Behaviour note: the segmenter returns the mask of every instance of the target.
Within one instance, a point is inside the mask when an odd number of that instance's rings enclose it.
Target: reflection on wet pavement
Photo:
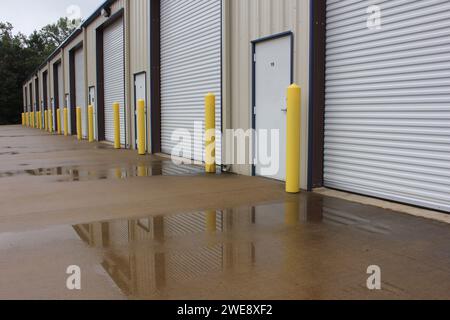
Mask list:
[[[200,166],[184,165],[176,165],[169,161],[162,161],[149,164],[145,163],[136,165],[120,166],[109,168],[106,166],[89,167],[85,166],[81,167],[78,166],[70,167],[44,168],[25,170],[0,172],[0,178],[5,177],[9,177],[25,175],[32,176],[58,176],[63,177],[57,181],[64,182],[115,179],[125,179],[133,177],[169,176],[184,176],[199,175],[204,173],[204,169]],[[219,168],[217,173],[220,173]],[[25,164],[21,166],[27,166]]]
[[[417,232],[421,232],[420,220],[408,224],[409,217],[378,216],[374,223],[376,212],[353,212],[342,207],[338,200],[316,197],[296,201],[222,210],[94,223],[74,226],[75,231],[90,248],[98,250],[102,260],[101,265],[125,295],[131,298],[159,299],[164,298],[196,299],[201,298],[265,299],[392,298],[433,297],[450,298],[450,257],[446,249],[449,239],[448,226],[436,225],[425,231],[434,233],[436,238],[445,234],[444,245],[432,242],[434,237],[428,234],[425,246],[427,250],[422,252],[412,247],[409,243]],[[374,264],[382,267],[384,274],[383,282],[384,290],[380,292],[369,292],[365,286],[367,267]],[[439,283],[431,284],[426,278],[440,279]]]
[[[6,128],[1,138],[27,133],[21,139],[0,139],[0,150],[6,154],[1,157],[0,181],[2,189],[0,224],[0,299],[279,299],[450,299],[450,225],[312,193],[286,196],[280,183],[256,178],[228,175],[204,177],[192,177],[203,173],[203,168],[194,166],[174,166],[170,160],[157,156],[138,157],[133,150],[115,151],[109,145],[80,143],[76,139],[47,135],[43,138],[34,138],[28,129]],[[67,266],[78,265],[81,269],[82,291],[69,291],[66,286]],[[378,265],[382,271],[382,291],[369,291],[366,286],[368,266]],[[85,183],[70,183],[74,181],[106,180],[112,181]],[[157,177],[162,175],[190,177]],[[132,177],[153,177],[139,180]],[[21,154],[11,156],[10,151]],[[111,180],[123,180],[118,184]],[[208,208],[213,210],[193,211]]]
[[[449,226],[399,214],[390,213],[381,209],[312,194],[302,194],[297,197],[290,197],[284,202],[208,211],[81,224],[71,227],[54,227],[44,230],[11,234],[0,234],[0,266],[2,270],[0,298],[34,298],[189,299],[401,299],[450,299],[450,254],[448,250],[450,239]],[[65,288],[66,268],[70,265],[79,265],[82,271],[82,291],[70,292]],[[367,267],[378,264],[382,270],[382,291],[369,291],[366,287]]]

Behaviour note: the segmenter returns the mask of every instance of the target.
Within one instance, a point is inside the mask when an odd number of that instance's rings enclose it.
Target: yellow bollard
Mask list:
[[[292,84],[287,91],[287,135],[286,168],[286,193],[298,193],[300,190],[300,147],[301,139],[300,141],[301,131],[301,89],[297,84]]]
[[[138,150],[138,154],[141,155],[145,155],[146,151],[145,142],[146,142],[145,135],[146,134],[145,129],[145,104],[144,100],[140,99],[138,102],[137,109],[137,130]]]
[[[34,128],[34,110],[31,114],[31,127]]]
[[[28,119],[28,115],[29,117],[28,112],[25,112],[25,126],[29,127],[28,126],[29,118]]]
[[[64,121],[64,135],[67,136],[68,136],[68,111],[67,107],[65,108],[64,109],[64,115],[63,113]]]
[[[25,123],[25,117],[23,112],[21,115],[21,121],[23,127]]]
[[[48,112],[46,109],[44,112],[44,130],[47,131],[48,131]]]
[[[89,142],[94,142],[94,118],[93,120],[94,114],[94,109],[92,105],[91,104],[88,108],[88,125],[89,135],[88,133],[89,138]]]
[[[115,149],[119,149],[121,148],[120,137],[120,114],[119,109],[120,111],[120,107],[119,103],[115,103],[113,104],[114,120],[115,135],[114,140],[114,147]]]
[[[61,121],[60,110],[59,107],[56,111],[57,115],[57,133],[60,135],[62,131],[61,130]]]
[[[216,141],[215,136],[215,94],[210,93],[205,96],[205,171],[208,173],[216,173],[215,149],[215,145]]]
[[[48,112],[48,129],[49,133],[53,133],[53,118],[52,109],[49,109]]]
[[[42,111],[39,111],[38,114],[38,127],[41,131],[42,129]]]
[[[76,110],[76,116],[77,132],[77,136],[78,140],[82,141],[82,114],[81,107],[77,107]]]

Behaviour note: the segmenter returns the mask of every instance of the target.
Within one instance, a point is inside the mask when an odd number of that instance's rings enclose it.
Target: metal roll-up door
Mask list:
[[[178,141],[172,141],[172,135],[176,129],[188,130],[192,136],[197,142],[193,148],[187,140],[182,146],[191,149],[191,158],[198,161],[204,161],[204,145],[203,141],[204,129],[204,98],[207,93],[211,92],[216,95],[216,118],[217,140],[216,151],[217,163],[221,164],[221,22],[221,0],[192,1],[162,0],[161,5],[161,134],[162,153],[171,154],[175,146],[180,146]],[[194,126],[195,121],[203,124],[198,131],[195,135]]]
[[[83,138],[87,138],[87,111],[85,95],[85,89],[84,66],[84,54],[83,49],[78,49],[75,53],[75,81],[76,89],[75,87],[76,97],[76,107],[81,107],[82,119],[82,134]]]
[[[104,30],[103,44],[104,48],[104,81],[105,135],[106,141],[114,142],[114,123],[113,104],[116,102],[120,104],[120,132],[121,144],[126,144],[125,119],[125,101],[124,46],[124,38],[123,23],[122,19],[120,19]]]
[[[64,124],[64,109],[65,105],[64,100],[64,88],[63,79],[62,64],[58,64],[57,66],[58,88],[58,99],[59,99],[58,103],[60,110],[61,127],[63,135],[66,131]]]
[[[325,157],[325,186],[439,210],[450,211],[450,0],[418,1],[402,0],[380,1],[346,1],[328,0],[327,5]],[[376,13],[381,8],[381,25],[369,23],[372,13]],[[369,4],[379,4],[378,8],[368,8]]]

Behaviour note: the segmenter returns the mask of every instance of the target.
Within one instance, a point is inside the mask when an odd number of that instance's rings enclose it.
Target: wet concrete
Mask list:
[[[201,175],[194,166],[175,167],[167,159],[151,156],[139,157],[132,151],[117,151],[101,144],[90,144],[72,139],[48,135],[35,136],[42,132],[18,127],[0,127],[0,153],[8,147],[19,155],[0,154],[0,299],[22,298],[29,299],[354,299],[450,299],[450,225],[317,194],[285,195],[281,183],[268,180],[223,174]],[[371,291],[366,288],[367,268],[370,264],[380,266],[382,273],[382,291]],[[82,291],[71,291],[66,288],[66,268],[74,264],[81,268]]]

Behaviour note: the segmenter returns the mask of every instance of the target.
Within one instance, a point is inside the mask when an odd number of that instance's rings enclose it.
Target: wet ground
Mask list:
[[[138,157],[134,151],[117,151],[104,144],[90,144],[66,137],[52,136],[35,130],[18,127],[0,127],[0,298],[51,299],[381,299],[450,299],[450,225],[308,192],[293,196],[284,195],[282,184],[268,180],[224,174],[204,175],[198,166],[176,166],[166,159],[152,156]],[[73,265],[80,266],[82,290],[69,291],[66,286],[67,268]],[[367,268],[373,265],[381,267],[382,291],[367,290]]]

